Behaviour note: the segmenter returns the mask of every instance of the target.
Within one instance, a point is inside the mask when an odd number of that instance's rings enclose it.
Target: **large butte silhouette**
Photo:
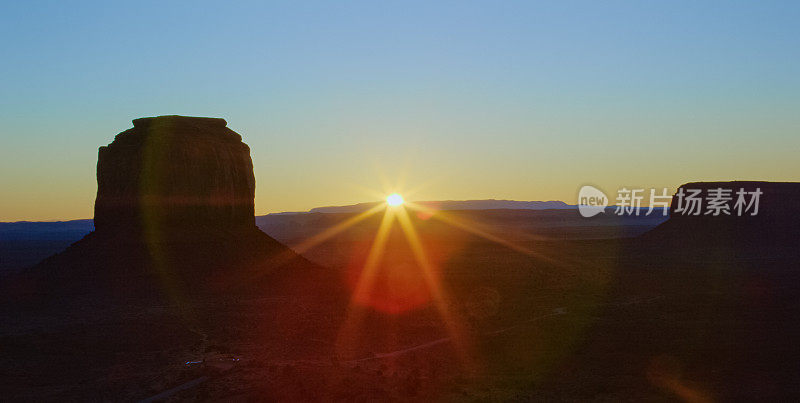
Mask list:
[[[796,214],[797,203],[800,198],[800,183],[791,182],[737,181],[723,182],[692,182],[681,185],[677,191],[687,195],[693,190],[700,192],[701,209],[690,212],[677,212],[676,208],[681,205],[676,192],[671,201],[669,219],[641,237],[642,244],[637,247],[656,247],[666,253],[681,254],[696,252],[707,256],[714,255],[730,258],[736,257],[741,258],[758,256],[785,257],[798,255],[797,240],[800,236],[800,215]],[[716,216],[708,210],[710,193],[714,188],[728,191],[727,209]],[[740,212],[735,205],[739,201],[737,194],[740,190],[747,192]],[[749,192],[760,192],[756,200]]]
[[[133,128],[118,134],[112,143],[99,149],[97,172],[98,186],[94,218],[95,230],[63,252],[48,258],[30,270],[29,287],[24,287],[28,297],[57,301],[101,303],[133,301],[156,298],[177,303],[194,297],[322,292],[316,287],[329,287],[334,283],[325,270],[309,262],[258,229],[254,220],[254,201],[255,181],[249,148],[223,119],[176,116],[160,116],[133,120]]]

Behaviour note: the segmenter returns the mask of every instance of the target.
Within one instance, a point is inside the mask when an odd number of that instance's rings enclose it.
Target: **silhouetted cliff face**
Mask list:
[[[663,241],[689,248],[713,246],[726,248],[732,254],[749,254],[753,252],[776,253],[797,253],[796,243],[800,236],[800,183],[782,182],[732,181],[730,182],[700,182],[688,183],[680,186],[672,199],[669,220],[645,235],[648,239]],[[710,207],[717,196],[717,189],[723,189],[722,200],[717,204],[725,206],[715,214],[715,209]],[[698,208],[693,208],[688,196],[693,195],[700,200]]]
[[[740,181],[728,182],[692,182],[680,186],[673,197],[670,209],[671,220],[682,221],[686,220],[690,221],[707,220],[749,222],[767,222],[777,225],[783,225],[786,220],[795,220],[799,217],[796,212],[800,198],[800,183],[786,182]],[[722,212],[718,215],[708,214],[707,207],[714,194],[710,193],[713,189],[722,189],[730,200],[726,200],[730,215]],[[691,190],[699,190],[697,197],[702,198],[701,213],[696,215],[675,211],[679,206],[679,198],[683,207],[687,207],[687,200]],[[746,204],[741,206],[741,212],[736,205],[740,198],[739,191],[744,192],[741,196]],[[684,195],[681,199],[679,193]]]
[[[163,299],[172,302],[179,297],[217,295],[221,296],[268,295],[310,293],[318,286],[327,290],[318,294],[330,295],[335,283],[329,272],[307,261],[257,228],[254,219],[254,175],[248,146],[221,119],[164,116],[134,120],[134,127],[117,135],[110,145],[100,148],[97,172],[98,190],[95,211],[95,230],[62,252],[52,256],[21,274],[12,299],[21,301],[75,304],[79,302],[94,304]]]
[[[241,136],[226,127],[226,121],[222,119],[174,116],[134,119],[134,127],[119,134],[111,144],[100,148],[97,167],[98,192],[95,207],[95,229],[100,232],[121,228],[128,230],[132,228],[161,231],[171,228],[201,228],[212,229],[254,226],[254,196],[255,182],[249,147],[241,141]]]

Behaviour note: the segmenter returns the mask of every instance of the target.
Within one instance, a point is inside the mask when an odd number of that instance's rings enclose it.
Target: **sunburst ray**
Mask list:
[[[363,212],[321,232],[293,248],[293,250],[299,254],[303,253],[325,241],[338,234],[346,230],[359,222],[373,215],[386,207],[383,203],[380,203],[375,206]]]
[[[447,224],[508,248],[526,255],[546,261],[553,264],[561,265],[561,262],[557,261],[550,257],[538,252],[497,236],[479,228],[478,224],[467,222],[464,220],[442,211],[432,209],[420,204],[411,202],[405,202],[405,205],[414,210],[421,211],[431,215],[431,217]]]
[[[364,309],[361,304],[365,304],[374,285],[376,270],[385,250],[385,247],[392,224],[394,220],[394,209],[386,208],[381,222],[369,251],[363,268],[360,274],[351,297],[344,322],[339,332],[337,343],[337,348],[340,353],[346,352],[351,348],[355,338],[361,325]],[[379,207],[386,207],[383,204]]]
[[[434,305],[443,321],[457,351],[462,359],[462,363],[470,367],[472,366],[466,341],[464,332],[459,320],[454,315],[450,309],[450,302],[435,272],[436,268],[431,264],[416,230],[407,212],[404,207],[399,207],[397,214],[398,220],[408,242],[417,263],[420,267],[422,274],[431,294]]]

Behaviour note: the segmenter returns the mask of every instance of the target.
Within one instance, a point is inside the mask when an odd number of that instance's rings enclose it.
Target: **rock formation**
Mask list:
[[[241,136],[227,127],[224,119],[161,116],[156,118],[142,118],[133,121],[134,127],[117,135],[113,143],[99,149],[97,172],[98,189],[95,207],[95,227],[98,232],[119,229],[141,228],[151,230],[163,228],[201,228],[210,229],[252,227],[254,223],[254,200],[255,180],[248,146],[241,141]]]
[[[269,295],[306,292],[321,284],[333,285],[328,272],[304,259],[258,229],[254,220],[254,199],[255,181],[248,147],[237,133],[227,128],[225,120],[176,116],[134,119],[134,127],[119,134],[111,144],[100,148],[97,169],[98,190],[95,208],[95,230],[63,252],[49,258],[26,272],[23,280],[31,286],[14,288],[30,294],[22,299],[36,300],[49,299],[74,303],[78,300],[98,304],[162,298],[168,303],[194,295],[209,296]]]
[[[798,253],[796,241],[800,236],[800,217],[797,213],[797,207],[800,202],[800,183],[751,181],[733,181],[729,182],[694,182],[681,185],[672,199],[669,219],[644,237],[666,248],[676,248],[697,250],[707,252],[713,249],[721,250],[723,255],[794,255]],[[731,198],[721,203],[727,206],[727,213],[721,211],[715,215],[713,210],[709,212],[710,199],[714,198],[713,189],[731,190],[724,196]],[[700,198],[700,210],[677,211],[679,206],[688,207],[686,196],[693,191],[699,191],[696,196]],[[740,206],[741,211],[736,207],[739,197],[736,193],[744,190],[744,205]],[[756,201],[751,200],[755,195],[750,192],[759,192]],[[682,192],[682,199],[677,195]]]
[[[134,120],[134,127],[119,134],[111,144],[100,148],[97,174],[96,229],[72,245],[35,266],[0,279],[0,370],[10,381],[0,383],[4,400],[141,400],[199,371],[210,376],[232,368],[240,359],[219,361],[219,357],[243,356],[242,362],[265,362],[264,358],[287,352],[300,361],[319,353],[318,343],[309,341],[310,334],[323,340],[335,340],[337,327],[316,319],[342,316],[347,301],[337,274],[309,262],[256,228],[253,215],[255,182],[248,146],[220,119],[168,116]],[[181,364],[189,360],[200,360],[203,364],[190,368]]]

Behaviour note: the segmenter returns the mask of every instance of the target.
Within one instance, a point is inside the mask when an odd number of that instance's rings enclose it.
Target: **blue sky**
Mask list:
[[[0,130],[3,146],[0,150],[0,220],[85,218],[91,216],[97,147],[108,143],[136,117],[170,114],[224,117],[251,147],[257,178],[257,213],[263,213],[372,200],[362,189],[380,189],[379,171],[391,178],[404,174],[409,185],[434,181],[417,195],[419,199],[498,198],[571,201],[582,184],[593,184],[612,192],[620,186],[673,187],[693,180],[798,180],[800,141],[800,2],[604,2],[582,1],[536,2],[235,2],[188,2],[4,2],[0,7]]]

